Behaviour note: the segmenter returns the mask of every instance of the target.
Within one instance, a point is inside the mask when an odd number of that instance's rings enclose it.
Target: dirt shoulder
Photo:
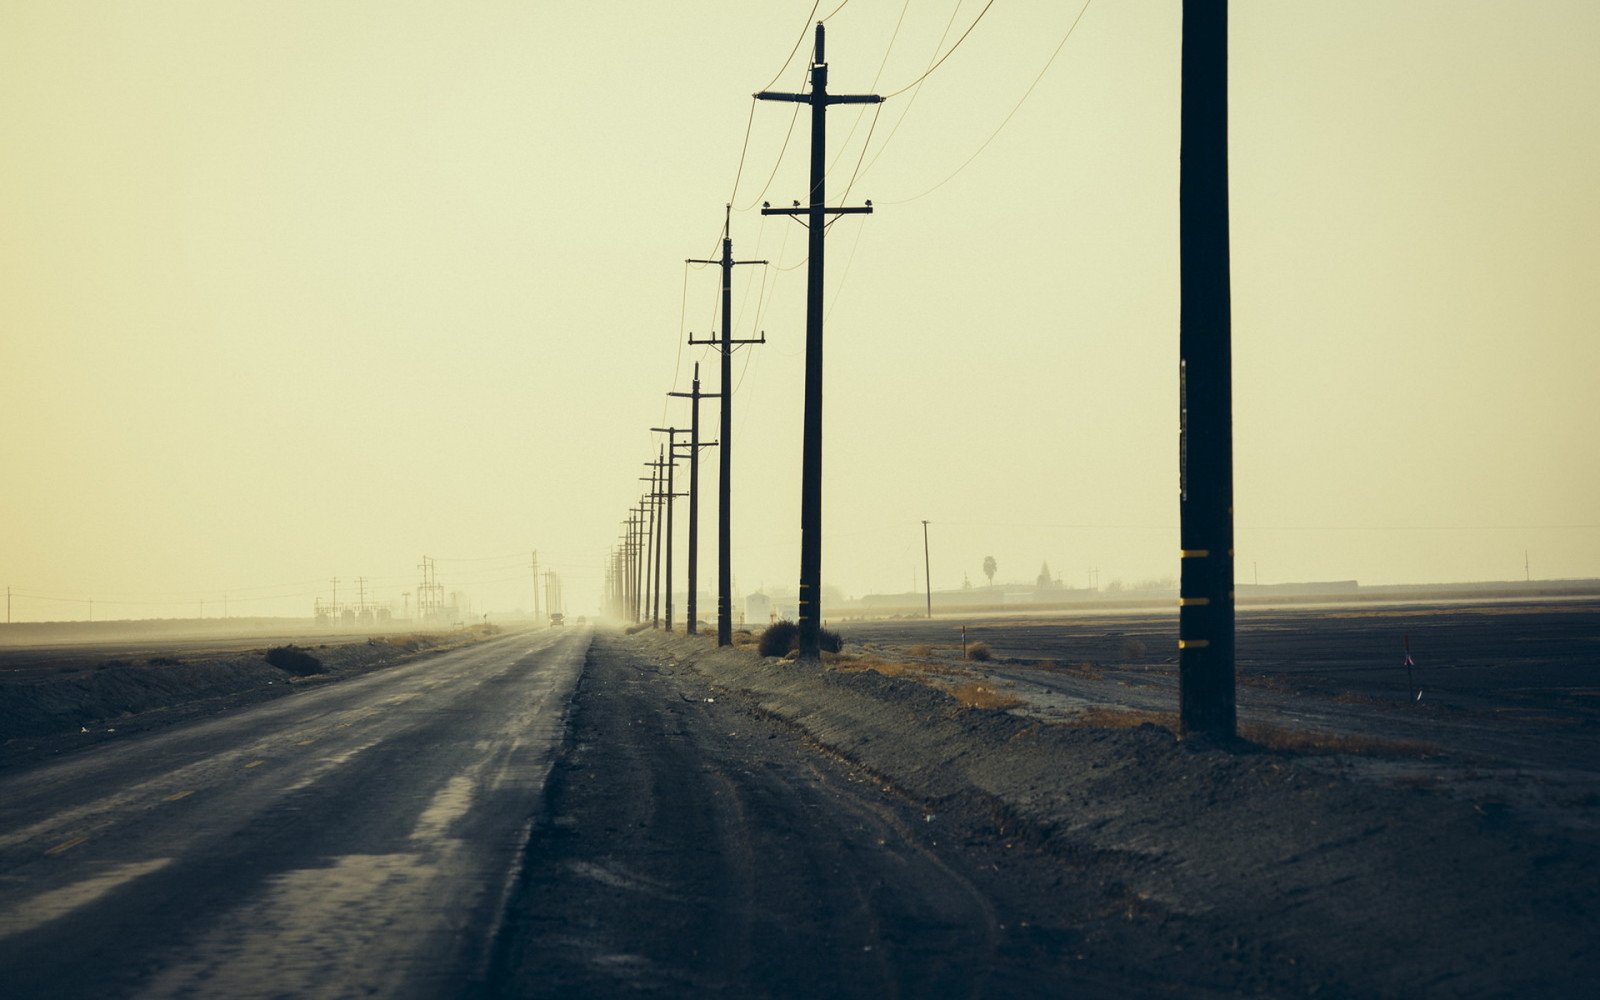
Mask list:
[[[499,630],[479,626],[464,629],[375,637],[356,642],[277,646],[243,651],[179,647],[160,653],[142,649],[137,656],[100,652],[72,656],[52,649],[49,656],[31,658],[27,650],[7,650],[0,664],[0,767],[40,759],[87,745],[282,696],[305,687],[328,683],[486,639]]]
[[[1058,893],[1095,900],[1095,907],[1061,910],[1073,940],[1110,940],[1140,955],[1140,965],[1167,982],[1260,995],[1403,997],[1587,996],[1600,970],[1596,910],[1600,892],[1600,851],[1425,789],[1375,786],[1308,769],[1284,753],[1216,749],[1179,741],[1159,726],[1119,729],[1050,725],[1001,710],[966,708],[942,691],[905,679],[760,658],[748,650],[717,650],[701,639],[638,636],[631,641],[662,662],[693,670],[751,712],[792,726],[820,748],[877,775],[952,823],[1006,836],[1054,870]]]

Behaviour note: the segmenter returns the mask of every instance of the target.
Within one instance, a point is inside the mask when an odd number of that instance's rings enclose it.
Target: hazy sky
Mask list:
[[[667,420],[686,427],[692,363],[716,391],[716,356],[683,341],[716,330],[717,269],[687,269],[683,259],[713,256],[728,201],[737,257],[773,263],[736,269],[735,331],[769,340],[735,357],[735,573],[740,593],[797,580],[805,229],[757,208],[804,199],[808,127],[789,105],[750,100],[757,89],[805,90],[813,4],[805,0],[576,3],[362,0],[0,3],[0,517],[0,575],[20,619],[147,616],[237,614],[306,614],[334,576],[398,604],[424,554],[481,612],[528,605],[531,551],[564,576],[570,611],[595,608],[607,559]],[[1380,583],[1522,579],[1600,576],[1600,403],[1600,7],[1589,0],[1291,3],[1232,3],[1232,209],[1238,579]],[[918,87],[902,93],[974,20],[984,3],[852,0],[827,21],[831,91],[895,95],[879,107],[832,110],[830,201],[874,201],[875,215],[842,217],[829,232],[824,582],[850,595],[921,587],[923,518],[930,521],[935,588],[982,582],[983,556],[996,556],[1000,580],[1032,579],[1043,560],[1071,586],[1177,575],[1178,134],[1181,6],[1178,0],[1095,0],[1062,46],[1080,7],[1071,0],[998,0],[955,53]],[[714,582],[715,453],[705,454],[702,581]]]

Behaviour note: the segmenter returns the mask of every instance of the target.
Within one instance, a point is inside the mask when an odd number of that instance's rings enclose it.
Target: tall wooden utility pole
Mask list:
[[[647,464],[653,468],[656,478],[652,494],[661,513],[657,519],[654,565],[655,620],[652,627],[659,627],[663,588],[661,576],[664,550],[665,572],[665,610],[666,630],[671,632],[672,607],[671,602],[672,562],[671,547],[672,543],[673,471],[676,456],[675,449],[664,446],[658,450],[657,462]],[[675,428],[651,428],[656,431],[669,433],[669,442],[675,441],[675,435],[681,431]]]
[[[931,561],[929,553],[928,530],[929,521],[925,519],[921,522],[924,530],[925,564],[925,589],[927,597],[927,618],[932,619],[931,604]]]
[[[732,256],[732,244],[730,232],[731,205],[726,208],[721,258],[717,260],[688,260],[687,263],[718,264],[721,268],[721,339],[696,341],[691,335],[690,344],[711,344],[717,346],[721,354],[721,376],[720,409],[721,413],[719,462],[720,468],[718,537],[719,551],[718,592],[718,646],[732,645],[731,578],[731,430],[732,404],[731,359],[734,346],[765,343],[764,335],[754,340],[732,340],[731,275],[733,266],[748,264],[766,264],[766,261],[735,261]]]
[[[707,394],[700,391],[699,365],[697,361],[694,368],[692,393],[668,392],[669,396],[691,398],[691,421],[689,449],[690,467],[687,584],[686,632],[691,635],[698,633],[698,510],[699,490],[698,457],[700,449],[716,442],[702,444],[699,438],[699,400],[706,398],[720,398],[721,393]]]
[[[642,553],[643,528],[647,521],[645,517],[647,510],[642,503],[639,507],[630,508],[630,609],[633,622],[638,623],[642,621],[642,576],[644,560]]]
[[[823,292],[826,219],[827,215],[871,213],[871,206],[831,208],[825,206],[826,112],[829,105],[882,103],[878,95],[832,95],[827,93],[827,67],[824,50],[824,25],[816,24],[810,94],[759,92],[754,98],[811,104],[810,196],[808,206],[785,209],[763,205],[762,214],[804,216],[809,230],[809,253],[804,394],[801,518],[801,561],[799,587],[799,656],[816,660],[820,654],[822,455]]]
[[[1231,321],[1227,102],[1228,12],[1226,0],[1183,0],[1180,201],[1181,318],[1180,323],[1180,731],[1228,739],[1236,734],[1234,629],[1235,625],[1231,402]]]
[[[667,433],[669,437],[665,467],[666,483],[665,573],[666,577],[665,592],[665,630],[671,633],[673,626],[672,585],[673,578],[674,500],[679,494],[675,492],[674,471],[679,451],[676,434],[689,432],[683,428],[668,427],[664,428],[652,428],[653,432]]]
[[[644,593],[645,616],[652,618],[652,627],[659,627],[659,591],[658,580],[654,585],[652,581],[659,573],[658,526],[659,522],[659,468],[652,467],[651,476],[640,479],[650,483],[650,492],[644,496],[649,512],[645,544]],[[652,614],[652,594],[656,597],[656,608]],[[654,463],[643,463],[650,466]]]

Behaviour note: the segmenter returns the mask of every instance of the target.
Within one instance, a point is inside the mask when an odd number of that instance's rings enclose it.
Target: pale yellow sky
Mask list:
[[[785,67],[811,3],[204,2],[48,4],[0,1],[0,469],[0,584],[13,587],[16,618],[125,617],[229,613],[305,614],[337,575],[398,604],[424,554],[484,612],[526,606],[531,550],[563,575],[575,610],[596,605],[607,554],[657,447],[649,426],[689,419],[681,400],[694,360],[715,392],[715,356],[680,341],[715,329],[716,274],[682,262],[710,255],[731,195],[736,256],[774,261],[737,272],[737,329],[770,341],[735,358],[735,573],[740,591],[793,585],[798,569],[798,485],[804,229],[755,209],[804,197],[804,121],[783,150],[793,106],[750,102],[759,88],[804,90],[803,53]],[[1436,582],[1523,577],[1600,576],[1595,392],[1600,318],[1600,8],[1585,2],[1378,1],[1320,4],[1232,3],[1232,178],[1238,579]],[[1020,101],[1078,14],[1077,3],[1001,0],[927,82],[872,109],[832,111],[833,199],[874,200],[876,214],[842,218],[830,232],[824,581],[850,595],[921,587],[923,518],[931,525],[934,587],[957,587],[994,554],[1003,579],[1032,579],[1044,560],[1071,585],[1176,575],[1178,0],[1097,0],[1006,129],[957,173]],[[983,7],[852,0],[828,21],[832,90],[891,94],[914,80]],[[714,566],[714,507],[706,502],[702,566]]]

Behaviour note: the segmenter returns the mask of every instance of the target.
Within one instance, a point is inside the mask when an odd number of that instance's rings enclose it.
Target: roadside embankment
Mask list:
[[[427,654],[483,640],[499,631],[492,626],[477,626],[443,632],[423,632],[335,644],[290,645],[246,651],[174,650],[168,654],[62,661],[57,657],[42,665],[30,665],[24,654],[14,654],[0,674],[0,745],[63,732],[90,733],[129,729],[132,717],[190,706],[192,715],[213,707],[227,707],[282,696],[300,687],[334,681]]]
[[[694,669],[755,712],[782,720],[830,752],[874,773],[939,813],[996,829],[1056,860],[1064,893],[1094,893],[1109,901],[1105,919],[1150,924],[1171,953],[1149,955],[1151,963],[1170,963],[1176,980],[1204,968],[1251,993],[1317,983],[1321,996],[1585,996],[1599,974],[1600,850],[1510,820],[1504,810],[1460,801],[1427,789],[1366,785],[1299,766],[1292,755],[1248,747],[1225,749],[1180,740],[1153,724],[1127,730],[1047,724],[1002,710],[970,708],[934,687],[877,672],[763,658],[749,650],[714,648],[704,638],[633,636],[651,656]]]

